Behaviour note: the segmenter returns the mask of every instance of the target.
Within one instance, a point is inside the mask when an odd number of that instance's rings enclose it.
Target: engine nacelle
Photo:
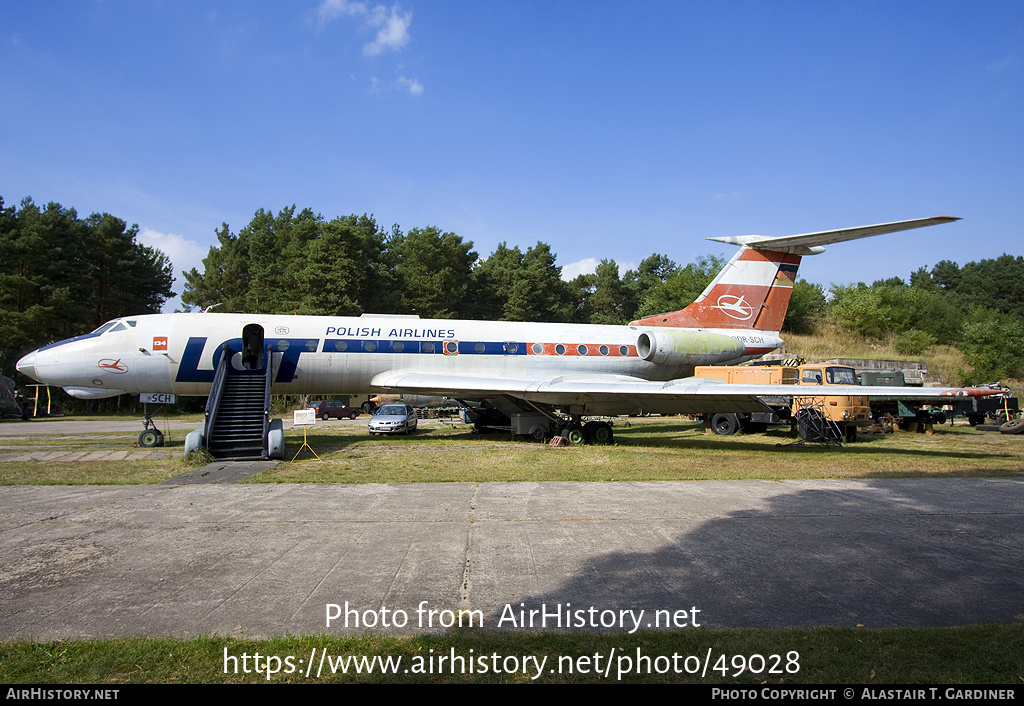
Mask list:
[[[724,334],[696,331],[651,331],[640,333],[637,342],[637,351],[642,359],[658,364],[673,365],[711,365],[736,360],[744,355],[744,345],[742,341]]]

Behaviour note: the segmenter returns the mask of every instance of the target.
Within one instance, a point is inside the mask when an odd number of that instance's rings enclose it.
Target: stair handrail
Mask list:
[[[206,447],[210,445],[210,435],[213,429],[227,375],[227,368],[229,364],[227,358],[229,351],[227,344],[222,345],[221,355],[218,360],[215,373],[205,411],[204,440]]]
[[[273,353],[271,347],[267,345],[265,351],[266,368],[264,398],[263,419],[263,449],[265,458],[269,453],[269,421],[271,390],[273,371],[272,357]]]

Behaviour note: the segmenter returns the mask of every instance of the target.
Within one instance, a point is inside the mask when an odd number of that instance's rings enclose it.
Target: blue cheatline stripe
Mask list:
[[[453,341],[436,340],[432,341],[377,339],[336,339],[328,338],[324,341],[323,352],[366,353],[433,354],[439,355],[444,354],[444,345]],[[459,340],[458,345],[458,355],[527,355],[526,343],[521,342],[491,341],[473,341]]]
[[[477,354],[488,355],[506,355],[506,342],[459,341],[459,355],[466,355]],[[518,355],[518,349],[521,345],[525,350],[525,344],[516,344],[517,353]]]

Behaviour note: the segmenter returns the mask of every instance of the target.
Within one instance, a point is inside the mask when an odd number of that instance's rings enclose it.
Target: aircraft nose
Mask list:
[[[16,369],[20,372],[28,376],[37,381],[40,381],[36,374],[36,353],[34,350],[20,359],[16,364]]]

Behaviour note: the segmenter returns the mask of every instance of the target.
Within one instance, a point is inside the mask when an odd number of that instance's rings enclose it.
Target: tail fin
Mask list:
[[[743,247],[722,270],[698,298],[683,310],[637,320],[631,325],[696,328],[754,329],[764,331],[779,332],[785,317],[801,257],[787,253]]]
[[[825,245],[864,237],[956,221],[957,217],[936,217],[780,237],[746,236],[709,239],[742,246],[740,252],[736,254],[698,298],[683,310],[636,320],[630,325],[692,328],[750,329],[774,332],[780,331],[788,306],[801,256],[822,253]]]

